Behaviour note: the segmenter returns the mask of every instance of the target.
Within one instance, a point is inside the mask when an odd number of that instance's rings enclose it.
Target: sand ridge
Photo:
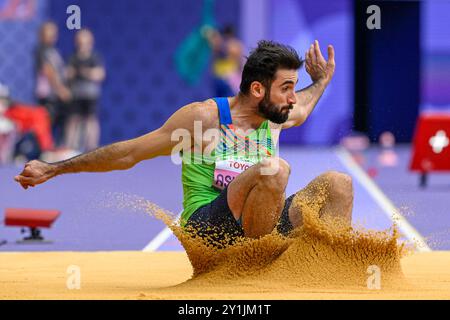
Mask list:
[[[405,282],[400,263],[401,257],[412,251],[412,245],[399,242],[400,235],[395,224],[391,229],[382,231],[368,230],[350,225],[338,217],[333,216],[326,219],[321,216],[321,211],[327,198],[327,186],[320,182],[307,187],[294,198],[292,205],[301,209],[303,224],[286,237],[275,231],[259,239],[235,238],[232,246],[229,235],[224,234],[221,242],[210,237],[202,238],[194,228],[180,228],[180,222],[173,214],[142,198],[120,194],[114,196],[116,201],[108,201],[114,206],[141,211],[163,221],[175,234],[185,249],[193,270],[191,279],[181,285],[185,288],[213,286],[218,283],[227,283],[256,282],[270,288],[272,282],[289,290],[297,288],[342,288],[355,289],[366,288],[370,270],[376,269],[385,286],[404,286]],[[221,232],[212,228],[213,233]]]

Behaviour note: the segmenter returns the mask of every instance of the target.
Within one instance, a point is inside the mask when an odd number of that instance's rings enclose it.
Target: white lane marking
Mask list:
[[[418,251],[421,252],[428,252],[432,251],[420,233],[401,215],[399,211],[392,202],[381,190],[359,165],[354,160],[349,152],[340,146],[335,152],[342,163],[347,169],[361,184],[381,208],[386,215],[395,223],[396,223],[405,236],[411,241],[415,243]]]
[[[156,236],[156,237],[152,239],[142,251],[147,252],[154,252],[158,250],[164,242],[166,242],[173,233],[170,228],[166,227]],[[181,215],[182,211],[180,211],[177,216],[177,219],[179,219]]]

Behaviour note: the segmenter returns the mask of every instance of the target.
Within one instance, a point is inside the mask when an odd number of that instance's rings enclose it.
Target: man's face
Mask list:
[[[275,75],[275,78],[270,87],[266,89],[264,98],[258,105],[258,110],[260,115],[274,123],[281,124],[287,121],[291,110],[296,102],[295,86],[298,81],[298,72],[295,70],[279,69]]]
[[[93,37],[92,33],[86,30],[83,30],[78,32],[75,39],[75,43],[78,50],[85,52],[91,52],[93,47]]]
[[[42,41],[45,45],[50,46],[54,46],[58,38],[58,30],[57,26],[52,23],[48,23],[43,27],[42,34]]]

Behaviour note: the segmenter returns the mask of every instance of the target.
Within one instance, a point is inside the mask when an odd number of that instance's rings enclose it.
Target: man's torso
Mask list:
[[[224,124],[221,118],[218,106],[211,98],[198,107],[202,109],[202,114],[195,120],[190,150],[183,150],[182,155],[183,162],[182,175],[184,198],[183,203],[184,207],[183,218],[185,222],[196,209],[213,201],[220,193],[236,176],[263,159],[274,154],[282,125],[272,124],[267,120],[260,124],[258,128],[252,128],[240,115],[239,105],[230,109],[230,123]]]

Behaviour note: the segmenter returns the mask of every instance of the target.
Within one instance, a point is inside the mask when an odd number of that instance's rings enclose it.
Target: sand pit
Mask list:
[[[381,290],[335,288],[331,289],[292,287],[288,290],[284,287],[277,287],[276,283],[269,285],[255,281],[212,285],[199,287],[193,286],[186,287],[182,283],[189,279],[192,273],[192,269],[186,254],[179,252],[146,253],[140,252],[77,253],[73,252],[52,252],[48,253],[0,253],[0,299],[7,299],[450,299],[450,252],[417,253],[403,258],[401,264],[407,283],[404,288],[388,289],[383,288],[383,281]],[[69,275],[66,271],[70,265],[80,266],[81,276],[81,289],[69,290],[66,285]]]
[[[400,242],[396,226],[382,232],[353,227],[341,220],[333,217],[327,218],[322,216],[323,202],[327,194],[312,197],[306,192],[293,199],[294,203],[302,210],[303,224],[285,237],[275,231],[259,239],[234,238],[234,243],[218,247],[206,239],[180,227],[176,219],[145,199],[133,201],[125,200],[126,206],[132,206],[164,221],[172,230],[188,253],[167,252],[163,253],[128,252],[92,253],[0,253],[0,299],[7,299],[419,299],[450,299],[450,252],[412,253],[413,245]],[[81,287],[76,289],[76,283],[80,283]]]

